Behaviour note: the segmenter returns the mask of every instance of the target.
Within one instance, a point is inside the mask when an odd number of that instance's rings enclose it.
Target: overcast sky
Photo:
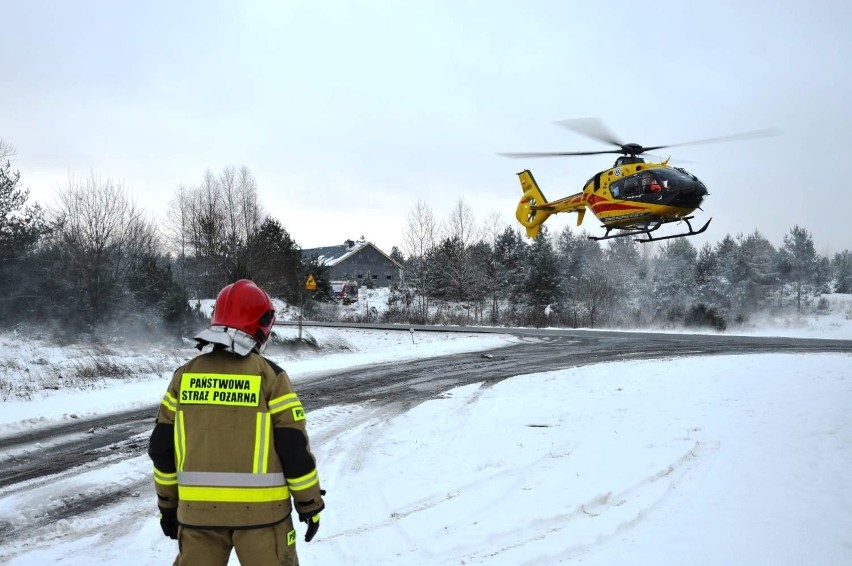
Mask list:
[[[726,234],[759,230],[776,245],[795,223],[809,229],[821,254],[852,249],[852,230],[846,217],[852,195],[845,171],[852,149],[852,73],[852,4],[846,0],[672,2],[390,1],[148,2],[32,0],[6,3],[0,45],[4,65],[0,95],[0,138],[17,148],[14,164],[35,200],[49,204],[71,175],[111,177],[124,183],[154,218],[161,218],[178,185],[198,185],[207,169],[246,165],[257,179],[262,203],[304,249],[364,236],[385,250],[402,243],[406,217],[421,199],[443,220],[462,197],[482,223],[493,211],[515,226],[514,211],[521,192],[515,172],[530,168],[549,199],[577,192],[590,176],[612,165],[612,156],[527,160],[506,160],[496,152],[598,150],[607,146],[552,125],[555,120],[593,116],[602,118],[623,141],[655,146],[764,128],[781,129],[779,137],[671,149],[673,159],[702,179],[710,190],[703,218],[714,218],[709,230],[692,243],[716,242]],[[575,222],[576,215],[560,215],[547,222],[553,231]],[[582,225],[595,234],[603,233],[593,215]]]

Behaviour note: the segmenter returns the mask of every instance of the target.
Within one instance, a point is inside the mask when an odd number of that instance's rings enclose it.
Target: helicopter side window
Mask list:
[[[613,197],[618,198],[620,197],[621,188],[620,183],[616,182],[610,184],[610,191]]]
[[[641,191],[639,181],[640,180],[635,177],[624,179],[624,196],[627,197],[636,196],[641,194]]]

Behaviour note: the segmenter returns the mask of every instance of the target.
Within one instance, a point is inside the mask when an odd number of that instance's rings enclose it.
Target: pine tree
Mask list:
[[[306,277],[303,266],[301,249],[281,223],[273,218],[267,216],[249,240],[248,248],[252,250],[250,270],[251,278],[273,297],[281,297],[291,304],[298,304]]]
[[[798,312],[802,312],[802,300],[810,285],[817,285],[819,277],[818,273],[819,261],[811,235],[807,230],[797,225],[790,230],[789,234],[784,236],[784,242],[781,252],[782,273],[786,282],[794,285],[796,293],[797,308]]]
[[[724,313],[739,319],[740,315],[736,308],[737,302],[735,296],[736,283],[734,273],[736,269],[736,263],[739,252],[739,242],[728,233],[724,238],[714,246],[713,251],[715,258],[716,283],[714,293],[717,297],[716,307]]]
[[[595,310],[595,300],[590,304],[590,291],[593,287],[591,279],[599,276],[597,269],[604,261],[604,256],[599,242],[589,239],[586,232],[573,233],[567,226],[558,237],[556,247],[556,252],[558,256],[559,272],[562,283],[562,289],[561,296],[564,300],[565,314],[571,326],[576,327],[590,324],[589,316],[596,316],[597,310],[593,315],[589,310],[590,305]]]
[[[5,318],[7,314],[11,317],[19,318],[30,310],[36,286],[33,279],[34,265],[30,258],[35,246],[46,231],[46,224],[43,211],[39,205],[28,206],[29,191],[19,187],[20,173],[11,169],[11,163],[7,160],[4,164],[0,164],[0,297],[0,317]],[[4,147],[0,140],[0,150]]]
[[[657,319],[671,323],[682,321],[691,306],[695,292],[695,266],[697,255],[697,251],[690,241],[684,238],[670,240],[661,248],[655,266],[653,278],[654,287],[653,292],[653,300]]]
[[[744,316],[759,310],[769,302],[773,289],[778,287],[780,281],[777,252],[772,245],[759,231],[755,231],[740,240],[737,257],[734,269],[734,276],[737,286],[738,311]]]
[[[641,304],[644,299],[644,293],[640,292],[642,258],[636,244],[632,238],[621,237],[609,241],[605,254],[604,268],[612,283],[613,289],[612,308],[614,312],[612,314],[617,317],[614,321],[624,324],[631,324],[637,311],[641,309]]]
[[[502,301],[508,302],[510,316],[515,316],[521,299],[526,272],[528,268],[526,261],[529,248],[517,231],[508,225],[496,239],[489,273],[493,273],[493,282],[491,300],[491,317],[493,322],[497,322],[499,317],[500,305]]]
[[[394,245],[391,249],[389,257],[401,265],[404,263],[404,256],[402,252],[398,247]]]
[[[852,252],[845,250],[843,252],[835,254],[831,264],[832,274],[834,281],[834,291],[838,293],[852,293]]]
[[[534,324],[538,326],[544,325],[546,308],[558,302],[562,294],[562,286],[559,274],[559,265],[547,227],[542,227],[541,231],[534,241],[529,253],[529,261],[530,269],[527,275],[524,288],[527,299],[532,310],[531,317]]]

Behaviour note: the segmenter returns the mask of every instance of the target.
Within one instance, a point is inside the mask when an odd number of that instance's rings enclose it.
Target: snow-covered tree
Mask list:
[[[834,281],[834,291],[838,293],[852,293],[852,252],[846,250],[836,254],[831,262],[832,274]]]
[[[10,161],[6,160],[4,164],[0,164],[0,293],[4,297],[0,302],[0,318],[8,313],[12,316],[25,310],[32,301],[34,284],[32,267],[32,262],[28,257],[46,229],[44,213],[39,205],[28,205],[29,191],[19,186],[20,173],[12,170]],[[0,140],[0,159],[13,153],[12,148]]]
[[[784,236],[784,243],[781,249],[781,257],[780,261],[782,278],[785,282],[793,285],[796,295],[797,310],[801,313],[802,309],[803,297],[811,288],[819,283],[819,259],[810,233],[804,228],[797,225],[792,228],[788,234]]]
[[[532,310],[531,315],[533,323],[539,326],[543,325],[546,319],[546,308],[557,303],[561,298],[563,291],[559,270],[559,262],[551,241],[549,232],[544,225],[530,248],[528,256],[529,270],[526,275],[524,289],[529,306]]]
[[[493,285],[491,289],[491,313],[492,321],[496,322],[499,317],[501,301],[508,302],[509,316],[514,317],[521,302],[525,275],[528,270],[527,259],[530,247],[523,239],[517,229],[507,226],[495,241],[489,273],[493,274]]]
[[[740,238],[736,260],[734,266],[733,278],[736,283],[735,295],[737,302],[737,310],[742,316],[746,316],[766,306],[770,302],[773,290],[779,287],[778,257],[775,248],[759,231],[755,231],[747,236]]]
[[[642,276],[642,257],[637,245],[632,238],[623,237],[614,239],[609,241],[604,256],[604,267],[612,283],[613,291],[611,317],[615,323],[630,324],[634,322],[637,311],[641,310],[645,295],[642,288],[644,283]]]
[[[697,256],[697,251],[690,241],[685,238],[671,239],[660,249],[653,276],[653,302],[657,319],[669,322],[679,322],[683,319],[692,303],[695,287],[695,264]]]
[[[575,233],[566,226],[557,239],[555,248],[558,259],[560,277],[562,281],[561,291],[563,318],[573,327],[590,325],[590,315],[596,318],[600,315],[598,302],[595,298],[597,287],[592,280],[601,276],[602,271],[599,271],[604,260],[604,254],[598,241],[590,240],[585,230]]]

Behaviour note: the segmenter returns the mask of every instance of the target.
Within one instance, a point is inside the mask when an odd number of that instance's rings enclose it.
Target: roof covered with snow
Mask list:
[[[403,267],[400,264],[372,243],[362,239],[357,241],[347,240],[344,244],[333,246],[329,246],[306,249],[302,250],[303,257],[309,257],[316,256],[320,264],[330,267],[337,265],[367,247],[373,248],[399,267]]]
[[[352,256],[358,251],[370,243],[364,241],[352,242],[351,240],[346,243],[334,246],[329,246],[307,249],[302,250],[303,257],[316,256],[319,263],[331,267],[339,263],[348,257]]]

